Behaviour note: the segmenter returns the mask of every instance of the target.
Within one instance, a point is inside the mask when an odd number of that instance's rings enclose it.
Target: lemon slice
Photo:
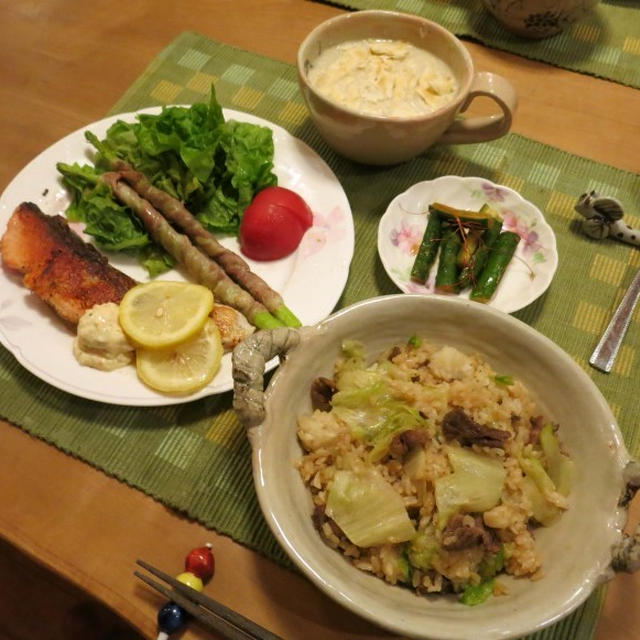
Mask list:
[[[195,284],[170,281],[155,281],[137,285],[127,292],[120,303],[119,322],[126,335],[135,345],[147,348],[166,348],[187,340],[201,331],[213,306],[213,294],[208,288]]]
[[[219,369],[223,351],[220,335],[217,327],[212,320],[208,320],[202,330],[188,341],[166,349],[138,349],[136,357],[137,372],[141,380],[150,387],[164,393],[185,394],[195,392],[210,382]]]

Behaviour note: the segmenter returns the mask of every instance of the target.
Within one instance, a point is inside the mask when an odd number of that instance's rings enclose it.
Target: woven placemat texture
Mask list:
[[[415,182],[448,174],[481,176],[516,189],[543,210],[557,237],[560,261],[557,274],[548,292],[515,315],[562,346],[596,382],[613,407],[631,453],[639,451],[636,417],[640,412],[640,399],[637,390],[640,331],[637,313],[611,375],[600,374],[587,365],[588,357],[635,270],[640,267],[640,251],[616,242],[595,243],[580,233],[573,207],[579,193],[595,188],[635,207],[640,199],[640,180],[635,176],[511,134],[494,143],[435,149],[409,163],[390,169],[361,167],[339,158],[329,150],[310,123],[298,93],[294,67],[210,40],[187,31],[166,48],[118,102],[112,114],[158,104],[185,103],[204,100],[213,81],[222,106],[247,111],[279,124],[312,146],[329,163],[343,184],[352,208],[356,231],[356,249],[347,284],[338,307],[375,295],[397,293],[378,259],[376,249],[377,222],[390,200]],[[0,348],[0,411],[7,420],[166,504],[281,563],[289,564],[263,521],[253,488],[249,444],[231,409],[231,392],[178,406],[147,408],[115,407],[76,398],[47,385],[23,369],[7,351]],[[582,607],[560,624],[539,634],[535,638],[571,639],[591,637],[603,593],[601,589]],[[640,226],[640,219],[627,218],[629,223]]]
[[[493,48],[502,50],[571,70],[603,78],[640,89],[640,5],[632,0],[610,0],[600,3],[586,15],[555,36],[539,40],[520,37],[509,32],[490,14],[486,11],[480,0],[314,0],[340,7],[354,10],[381,9],[415,14],[437,22],[458,36],[475,40]]]

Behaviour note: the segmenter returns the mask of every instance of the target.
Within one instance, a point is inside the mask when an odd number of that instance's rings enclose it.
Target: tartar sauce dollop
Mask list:
[[[73,347],[74,355],[80,364],[102,370],[109,371],[128,365],[133,362],[135,354],[134,348],[127,340],[118,322],[118,305],[114,303],[106,303],[94,306],[82,315],[77,326],[77,333]]]
[[[369,115],[410,117],[430,113],[452,100],[458,89],[458,84],[451,70],[446,63],[429,52],[404,41],[367,39],[343,43],[328,48],[321,53],[308,72],[310,84],[326,98],[338,104]]]

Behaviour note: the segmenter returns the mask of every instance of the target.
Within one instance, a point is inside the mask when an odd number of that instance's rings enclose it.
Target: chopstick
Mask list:
[[[168,598],[194,617],[198,621],[219,633],[224,638],[228,640],[281,640],[279,637],[224,605],[180,582],[165,573],[143,561],[138,559],[135,563],[170,585],[172,590],[153,580],[144,574],[134,570],[134,574],[148,585]]]

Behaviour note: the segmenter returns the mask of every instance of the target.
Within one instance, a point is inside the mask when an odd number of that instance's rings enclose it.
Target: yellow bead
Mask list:
[[[203,583],[201,579],[193,573],[189,572],[185,572],[176,576],[176,580],[186,585],[199,592],[203,592]]]

